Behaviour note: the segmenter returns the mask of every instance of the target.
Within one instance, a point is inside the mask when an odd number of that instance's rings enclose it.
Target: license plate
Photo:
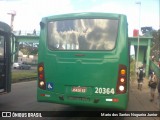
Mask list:
[[[76,92],[85,93],[87,89],[85,88],[87,87],[72,87],[72,92]]]

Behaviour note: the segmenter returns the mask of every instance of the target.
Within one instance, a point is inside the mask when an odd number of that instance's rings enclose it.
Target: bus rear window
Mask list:
[[[73,20],[53,21],[52,23],[52,21],[48,23],[48,45],[49,49],[54,50],[112,50],[115,46],[116,41],[117,37],[118,27],[118,20],[108,19],[75,19]]]

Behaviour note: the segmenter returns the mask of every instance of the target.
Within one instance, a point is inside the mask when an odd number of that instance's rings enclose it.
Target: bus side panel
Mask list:
[[[3,42],[1,41],[2,42],[1,47],[0,49],[4,49],[0,52],[2,52],[4,53],[1,53],[0,64],[1,67],[0,70],[1,68],[0,73],[0,80],[1,78],[0,83],[1,81],[0,87],[1,91],[0,89],[0,93],[7,93],[11,91],[11,61],[10,63],[11,58],[9,57],[11,57],[10,44],[10,33],[4,32],[4,31],[2,32],[1,30],[0,36],[3,38],[0,40],[3,40]]]

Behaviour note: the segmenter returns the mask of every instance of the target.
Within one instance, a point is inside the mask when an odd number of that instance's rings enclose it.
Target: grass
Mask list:
[[[13,70],[12,73],[12,78],[11,76],[12,80],[12,83],[20,82],[20,80],[19,79],[32,77],[36,77],[37,75],[37,74],[36,70]]]

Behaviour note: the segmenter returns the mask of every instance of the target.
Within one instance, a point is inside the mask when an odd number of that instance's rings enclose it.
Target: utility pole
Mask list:
[[[11,15],[11,21],[10,25],[11,27],[11,31],[13,31],[13,26],[14,28],[13,24],[15,15],[16,15],[16,11],[11,11],[6,14]]]
[[[135,3],[139,5],[139,19],[138,32],[138,42],[137,49],[137,53],[136,66],[136,70],[138,68],[138,64],[139,50],[139,41],[140,37],[139,39],[140,35],[140,24],[141,10],[141,2],[137,2]]]
[[[16,11],[11,11],[6,14],[11,15],[11,19],[10,23],[11,31],[13,34],[13,29],[14,25],[13,25],[15,14],[16,16]],[[16,45],[15,38],[12,37],[12,50],[15,51],[16,51]],[[18,51],[15,55],[14,53],[12,57],[12,62],[14,62],[17,57],[18,60]]]

